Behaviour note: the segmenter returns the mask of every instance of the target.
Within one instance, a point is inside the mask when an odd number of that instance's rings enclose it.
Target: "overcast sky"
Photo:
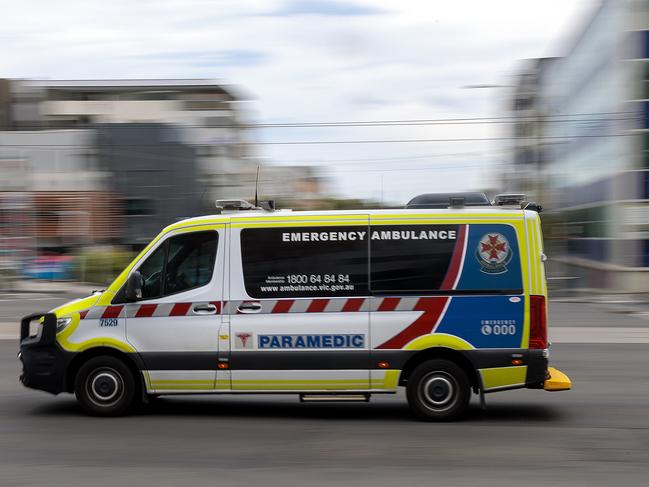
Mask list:
[[[24,1],[0,0],[0,77],[29,77],[60,79],[123,78],[208,78],[237,85],[251,100],[244,105],[253,122],[319,122],[357,120],[399,120],[505,116],[507,88],[519,59],[561,54],[593,6],[593,0],[412,0],[396,2],[392,0],[97,0]],[[415,194],[433,191],[491,188],[508,155],[506,142],[458,142],[310,145],[258,145],[254,155],[277,164],[319,164],[331,178],[331,190],[343,195],[403,202]],[[481,138],[503,136],[502,124],[468,125],[412,127],[278,128],[254,135],[259,142]],[[463,85],[501,85],[485,89],[465,89]]]

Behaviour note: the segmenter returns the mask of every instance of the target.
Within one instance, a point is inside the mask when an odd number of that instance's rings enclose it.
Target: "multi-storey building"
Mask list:
[[[598,5],[563,57],[555,59],[544,67],[542,76],[534,79],[535,104],[540,107],[532,116],[539,135],[528,138],[540,153],[533,159],[541,163],[526,175],[531,185],[540,183],[544,189],[541,197],[546,207],[546,242],[555,264],[561,264],[563,274],[575,277],[574,284],[581,288],[598,288],[626,292],[648,292],[649,286],[649,3],[632,0],[604,0]],[[514,156],[514,172],[529,167],[527,160]]]

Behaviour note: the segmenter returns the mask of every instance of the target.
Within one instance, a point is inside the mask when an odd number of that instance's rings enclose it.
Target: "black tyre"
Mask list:
[[[89,360],[81,366],[76,376],[74,389],[77,400],[86,413],[95,416],[117,416],[122,415],[129,411],[136,398],[136,383],[132,372],[123,361],[111,356],[99,356]]]
[[[419,419],[427,421],[452,421],[460,418],[466,410],[470,400],[471,392],[470,382],[464,370],[459,366],[451,361],[440,359],[425,361],[415,368],[408,379],[407,390],[407,398],[411,410]]]

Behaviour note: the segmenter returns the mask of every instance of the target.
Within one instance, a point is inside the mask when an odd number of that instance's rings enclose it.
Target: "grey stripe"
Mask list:
[[[265,314],[273,313],[271,312],[278,301],[276,300],[260,300],[259,302],[261,303],[262,307],[260,313]]]
[[[105,310],[107,308],[103,307],[94,307],[90,308],[87,314],[85,319],[99,319]]]
[[[360,308],[359,307],[359,312],[369,312],[370,310],[370,298],[361,298],[364,299],[364,300]]]
[[[131,304],[129,305],[125,305],[122,311],[122,312],[126,311],[126,318],[134,318],[140,307],[139,305],[135,305]]]
[[[306,312],[307,309],[313,300],[314,299],[296,299],[289,311],[291,313],[302,313]]]
[[[348,300],[347,298],[339,298],[337,299],[331,299],[329,303],[327,305],[324,310],[326,312],[340,312]]]
[[[169,316],[172,308],[173,308],[174,304],[172,303],[160,303],[162,304],[158,304],[152,316],[153,317],[165,317]]]
[[[228,314],[236,314],[236,312],[238,307],[243,301],[238,300],[236,301],[231,301],[227,302],[224,306],[223,313]]]
[[[405,297],[401,299],[399,303],[395,309],[395,311],[410,311],[414,310],[414,308],[419,299],[420,298],[412,297]]]
[[[379,298],[371,297],[373,298],[369,298],[369,311],[374,312],[376,312],[380,306],[384,298]]]

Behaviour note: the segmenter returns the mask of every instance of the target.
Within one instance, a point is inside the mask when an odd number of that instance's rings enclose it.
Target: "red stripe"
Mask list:
[[[119,305],[115,306],[108,306],[103,313],[101,318],[118,318],[119,315],[123,307],[122,305]]]
[[[452,298],[446,297],[429,297],[425,298],[420,298],[415,306],[414,310],[419,311],[425,311],[422,315],[410,325],[392,338],[377,347],[379,349],[400,349],[409,342],[418,337],[425,334],[431,333],[440,318],[448,300]]]
[[[176,303],[172,308],[170,314],[170,316],[185,316],[190,308],[192,303]]]
[[[154,313],[157,307],[157,304],[143,304],[139,306],[138,311],[137,311],[135,316],[136,318],[151,317]]]
[[[288,300],[281,300],[277,301],[277,302],[273,308],[272,313],[288,313],[294,302],[294,300],[290,299],[286,299]]]
[[[213,304],[216,308],[216,314],[221,314],[221,302],[219,301],[211,301],[210,304]]]
[[[456,241],[455,247],[447,273],[440,287],[441,290],[450,290],[454,288],[454,285],[458,275],[462,261],[464,249],[464,244],[466,237],[466,231],[467,225],[460,225],[459,232]]]
[[[306,312],[310,313],[313,312],[323,312],[330,300],[328,299],[313,299],[307,308]]]
[[[379,306],[377,311],[392,311],[396,308],[399,303],[401,298],[384,298]]]
[[[355,312],[359,311],[365,300],[365,298],[351,298],[346,301],[346,302],[341,311],[344,312]]]
[[[79,312],[80,316],[80,319],[85,319],[86,316],[89,310],[83,310]]]

